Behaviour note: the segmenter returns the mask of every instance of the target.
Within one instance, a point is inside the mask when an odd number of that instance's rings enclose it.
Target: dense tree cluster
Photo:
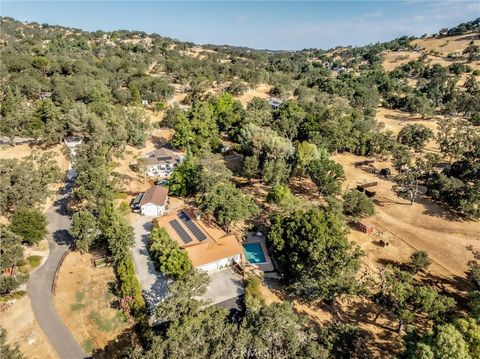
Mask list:
[[[206,292],[207,275],[200,273],[187,276],[171,283],[169,287],[170,296],[159,304],[155,310],[156,316],[161,322],[166,321],[165,330],[153,336],[151,345],[146,349],[136,348],[127,350],[126,357],[131,359],[142,358],[157,358],[161,357],[182,358],[188,357],[195,358],[241,358],[264,357],[303,358],[320,358],[341,357],[355,352],[356,330],[347,326],[325,327],[320,334],[305,325],[305,319],[297,315],[289,303],[266,305],[262,303],[253,304],[252,298],[248,298],[245,316],[238,321],[229,320],[225,309],[214,306],[205,307],[205,303],[196,298]],[[255,296],[256,291],[252,288],[246,295]],[[184,345],[186,340],[196,345]]]
[[[73,206],[76,210],[72,217],[72,224],[69,232],[75,240],[75,246],[79,251],[86,252],[96,246],[104,247],[109,253],[118,279],[120,296],[124,302],[133,313],[141,313],[145,306],[139,282],[135,274],[133,259],[130,249],[133,243],[133,230],[126,220],[122,212],[114,203],[116,187],[112,172],[113,166],[111,161],[112,151],[106,144],[92,140],[79,146],[75,159],[75,169],[78,174],[71,198]]]
[[[15,159],[0,159],[0,175],[2,179],[0,182],[0,211],[5,212],[12,212],[19,208],[35,207],[44,202],[47,197],[51,192],[48,186],[53,183],[60,181],[62,177],[60,170],[51,153],[45,153],[41,155],[34,154],[21,160]]]
[[[50,185],[60,180],[62,176],[59,168],[53,157],[53,154],[48,152],[41,155],[34,154],[22,159],[0,159],[0,212],[4,215],[9,216],[10,223],[0,229],[1,272],[12,271],[0,276],[0,295],[6,295],[16,290],[18,286],[26,282],[28,275],[19,272],[17,266],[23,262],[24,245],[34,245],[41,241],[46,235],[47,220],[42,212],[38,209],[52,192]]]
[[[348,242],[341,220],[336,213],[326,210],[315,208],[305,212],[297,211],[288,216],[284,217],[277,215],[272,218],[272,225],[268,235],[268,239],[283,270],[289,283],[289,287],[293,292],[306,299],[323,299],[332,300],[339,295],[346,293],[354,293],[359,287],[354,275],[359,268],[360,249]]]

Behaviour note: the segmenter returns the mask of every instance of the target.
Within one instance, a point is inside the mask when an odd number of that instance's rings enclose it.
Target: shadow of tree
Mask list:
[[[74,241],[70,234],[68,230],[64,229],[60,229],[62,230],[57,230],[53,232],[52,237],[56,243],[60,245],[64,245],[73,246],[74,242]]]
[[[120,334],[116,337],[108,342],[104,348],[94,350],[91,357],[97,359],[102,359],[121,358],[125,352],[129,349],[134,349],[138,344],[138,338],[134,328],[130,328],[125,330]]]

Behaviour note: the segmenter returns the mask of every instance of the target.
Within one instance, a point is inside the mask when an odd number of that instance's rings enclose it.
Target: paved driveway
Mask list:
[[[243,279],[230,268],[229,267],[222,269],[208,272],[210,278],[210,282],[206,292],[202,299],[209,301],[212,304],[216,304],[234,299],[244,294],[244,290]]]
[[[131,249],[135,266],[136,273],[141,285],[143,293],[148,305],[149,309],[153,309],[160,300],[166,297],[168,280],[163,274],[155,270],[153,263],[149,256],[147,248],[148,239],[153,226],[152,221],[155,217],[140,216],[133,226],[135,236],[134,241],[134,245]]]
[[[47,210],[46,215],[48,222],[47,230],[48,230],[49,255],[47,260],[41,267],[31,275],[27,284],[27,293],[31,300],[32,306],[36,319],[60,358],[65,359],[70,359],[85,358],[86,355],[56,311],[53,303],[51,290],[56,269],[62,257],[72,243],[72,239],[68,232],[71,221],[66,208],[67,200],[70,190],[69,183],[65,189],[62,190],[56,202]]]

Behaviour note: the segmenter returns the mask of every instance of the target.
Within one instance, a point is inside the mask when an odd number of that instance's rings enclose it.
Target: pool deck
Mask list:
[[[266,272],[270,272],[275,270],[273,265],[267,249],[265,239],[265,235],[260,237],[255,234],[255,232],[248,232],[245,240],[242,244],[253,243],[259,243],[261,247],[265,257],[266,262],[262,263],[248,263],[248,265],[253,267],[261,271]]]

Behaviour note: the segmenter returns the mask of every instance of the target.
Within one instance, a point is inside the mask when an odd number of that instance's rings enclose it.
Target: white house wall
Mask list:
[[[154,204],[150,203],[148,203],[141,206],[141,214],[145,216],[156,216],[163,215],[165,212],[165,206],[158,206]]]
[[[216,261],[199,266],[196,268],[201,270],[208,271],[219,269],[232,265],[234,260],[238,262],[240,262],[240,256],[238,253],[237,255],[226,258]]]

